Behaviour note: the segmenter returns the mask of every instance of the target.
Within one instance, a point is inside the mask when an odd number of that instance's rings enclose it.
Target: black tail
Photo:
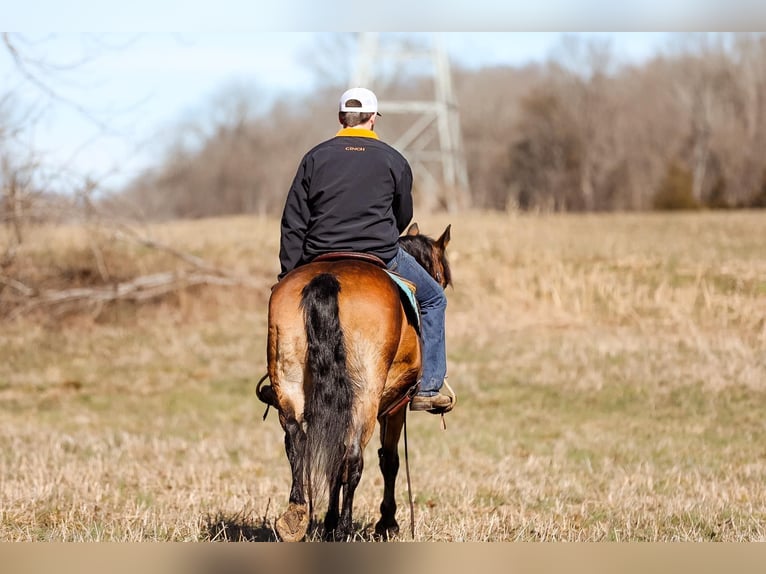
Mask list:
[[[312,383],[312,392],[307,398],[304,410],[306,422],[308,468],[310,484],[317,477],[324,476],[331,485],[340,472],[346,449],[345,440],[350,426],[353,392],[346,368],[346,350],[339,320],[338,293],[342,290],[336,277],[326,273],[315,276],[303,289],[301,304],[303,311],[308,346],[306,364]]]

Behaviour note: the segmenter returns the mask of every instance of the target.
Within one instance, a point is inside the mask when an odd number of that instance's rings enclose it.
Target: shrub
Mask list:
[[[669,164],[666,174],[653,198],[653,208],[660,210],[672,210],[695,209],[700,208],[699,204],[693,195],[693,186],[692,175],[690,171],[684,167],[677,161],[674,161]]]
[[[766,208],[766,170],[764,170],[761,180],[761,184],[759,189],[750,199],[748,203],[748,207],[759,208]]]

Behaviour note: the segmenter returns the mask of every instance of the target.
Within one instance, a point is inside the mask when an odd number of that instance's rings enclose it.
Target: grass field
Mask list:
[[[436,236],[452,222],[451,260],[455,285],[448,290],[448,354],[450,383],[460,396],[443,432],[438,417],[414,412],[407,418],[415,510],[415,538],[421,541],[701,541],[766,541],[766,212],[685,214],[530,216],[479,213],[420,219],[420,230]],[[272,524],[287,502],[289,473],[276,413],[261,421],[265,406],[254,397],[255,382],[265,371],[265,327],[268,286],[277,274],[278,222],[266,219],[236,218],[164,224],[150,229],[151,237],[232,271],[260,278],[265,286],[193,289],[138,308],[124,303],[73,315],[39,313],[0,323],[0,541],[274,540]],[[37,229],[20,252],[28,275],[45,276],[51,285],[62,276],[81,277],[94,258],[79,229]],[[376,519],[383,487],[374,442],[368,449],[355,507],[360,540],[366,537]],[[126,243],[107,252],[111,277],[123,277],[181,264],[175,259]],[[410,529],[403,466],[398,482],[399,520],[404,534]]]

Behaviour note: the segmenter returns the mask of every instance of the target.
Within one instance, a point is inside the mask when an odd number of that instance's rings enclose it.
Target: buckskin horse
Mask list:
[[[292,474],[288,508],[276,521],[276,529],[283,542],[304,539],[313,509],[313,499],[322,484],[329,497],[324,523],[324,538],[345,540],[353,535],[352,512],[354,493],[363,472],[363,451],[380,421],[379,465],[384,479],[384,496],[380,507],[381,517],[375,527],[376,535],[387,539],[398,534],[394,489],[399,466],[398,444],[403,426],[408,400],[416,387],[421,367],[421,352],[418,323],[401,291],[379,262],[375,265],[364,257],[352,258],[321,257],[288,273],[273,289],[269,304],[267,353],[269,386],[258,385],[258,398],[277,409],[280,423],[285,433],[285,447]],[[445,251],[450,238],[450,225],[436,241],[420,233],[416,223],[398,241],[444,288],[452,281]],[[341,489],[343,493],[342,506],[339,511]]]

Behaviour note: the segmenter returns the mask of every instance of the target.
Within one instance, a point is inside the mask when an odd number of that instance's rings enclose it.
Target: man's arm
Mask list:
[[[309,215],[307,192],[310,181],[306,170],[307,159],[303,158],[288,193],[281,221],[280,251],[279,255],[281,267],[281,272],[278,277],[279,281],[289,272],[297,266],[303,256],[303,245],[308,225]]]
[[[399,178],[396,182],[396,186],[394,194],[393,211],[396,218],[397,228],[400,234],[404,231],[412,218],[413,214],[412,185],[412,172],[409,163],[404,160],[404,168]]]

